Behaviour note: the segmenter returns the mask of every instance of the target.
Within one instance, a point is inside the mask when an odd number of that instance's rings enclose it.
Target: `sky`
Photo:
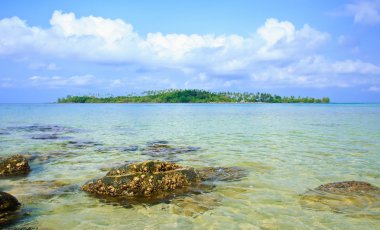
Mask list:
[[[265,92],[286,96],[330,97],[332,102],[380,102],[380,0],[322,0],[318,1],[300,0],[263,1],[253,0],[186,0],[180,1],[176,0],[106,1],[95,0],[37,1],[3,0],[0,9],[0,103],[28,103],[51,102],[67,95],[123,95],[151,90],[175,88],[182,89],[203,89],[212,91]]]

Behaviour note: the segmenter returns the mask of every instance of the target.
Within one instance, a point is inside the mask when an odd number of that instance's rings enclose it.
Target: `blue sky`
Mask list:
[[[146,1],[22,1],[3,1],[0,10],[0,102],[52,102],[67,95],[100,94],[124,95],[128,93],[154,89],[181,88],[198,88],[216,91],[230,91],[269,92],[281,95],[310,96],[316,97],[329,96],[333,102],[380,102],[380,0],[326,1],[251,1],[246,0],[224,1]]]

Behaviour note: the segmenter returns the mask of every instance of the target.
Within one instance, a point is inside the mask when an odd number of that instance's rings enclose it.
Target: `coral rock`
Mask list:
[[[82,190],[95,194],[116,197],[122,196],[133,197],[159,197],[184,190],[200,183],[200,179],[199,175],[195,169],[168,162],[154,161],[147,161],[145,162],[131,164],[114,169],[108,172],[106,176],[102,178],[88,182],[82,186]]]
[[[0,160],[0,177],[15,176],[28,174],[30,172],[30,168],[28,162],[25,157],[24,157],[20,155],[14,155],[16,156],[11,156],[11,157]]]

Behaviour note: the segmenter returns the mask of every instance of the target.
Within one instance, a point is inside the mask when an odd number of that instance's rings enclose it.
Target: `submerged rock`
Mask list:
[[[370,183],[358,181],[344,181],[342,182],[337,182],[324,184],[319,186],[320,187],[315,188],[315,190],[323,192],[336,193],[341,194],[341,193],[345,194],[356,193],[365,193],[372,192],[377,191],[375,192],[380,192],[380,188],[377,187],[370,184]]]
[[[49,132],[58,134],[59,133],[73,133],[78,132],[78,129],[73,128],[69,127],[61,126],[57,125],[39,124],[32,124],[34,125],[18,126],[14,126],[5,128],[10,131],[32,132]]]
[[[241,168],[237,167],[208,167],[200,169],[198,171],[202,180],[207,181],[228,181],[239,180],[247,176],[248,174],[249,173],[245,170]]]
[[[42,140],[52,140],[57,139],[60,137],[56,134],[39,134],[31,136],[31,139]]]
[[[215,195],[205,194],[198,194],[198,195],[182,197],[175,198],[171,203],[171,210],[174,214],[178,214],[188,216],[195,217],[219,206],[221,202],[221,197]]]
[[[9,132],[0,130],[0,135],[9,135],[10,133]]]
[[[163,140],[154,140],[156,141],[151,141],[147,142],[147,146],[161,145],[164,144],[162,145],[166,145],[170,142]]]
[[[138,146],[134,145],[129,145],[131,146],[121,146],[105,147],[100,147],[95,150],[95,151],[100,152],[131,152],[136,151],[138,150]]]
[[[337,182],[320,185],[320,186],[303,194],[300,201],[301,206],[305,208],[317,210],[332,211],[334,212],[355,214],[365,212],[365,215],[371,215],[371,213],[378,213],[380,206],[380,188],[377,187],[366,182],[356,181],[345,181],[341,182]]]
[[[0,191],[0,228],[3,224],[4,225],[11,221],[12,218],[13,220],[12,213],[15,211],[20,207],[20,203],[18,201],[15,197],[5,192]]]
[[[152,142],[148,142],[146,147],[142,152],[143,155],[148,155],[154,157],[165,157],[173,155],[180,154],[197,151],[201,148],[197,147],[190,146],[184,147],[174,147],[170,145],[169,145],[167,141],[154,141]]]
[[[28,162],[26,158],[20,155],[16,155],[3,159],[0,160],[0,177],[9,176],[15,176],[28,174],[30,172],[30,168]]]
[[[72,140],[70,141],[69,141],[62,143],[62,146],[66,148],[70,148],[79,149],[88,148],[92,147],[101,146],[102,144],[98,142],[89,140],[75,140],[77,141]]]
[[[114,197],[122,196],[129,197],[161,197],[165,197],[171,194],[183,193],[188,189],[200,183],[200,178],[196,170],[192,168],[179,165],[174,163],[157,161],[148,161],[144,162],[131,164],[114,169],[108,172],[106,176],[97,180],[91,181],[82,186],[82,190],[99,195],[104,195]]]

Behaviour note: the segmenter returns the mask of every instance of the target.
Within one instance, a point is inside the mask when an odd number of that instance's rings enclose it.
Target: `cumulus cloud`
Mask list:
[[[380,74],[380,67],[370,63],[363,62],[359,60],[352,60],[336,61],[327,59],[321,56],[309,56],[296,61],[295,61],[283,66],[269,65],[258,69],[250,75],[251,82],[258,84],[262,84],[261,87],[265,87],[265,85],[269,85],[273,87],[286,87],[290,86],[314,88],[337,87],[342,88],[372,84],[376,84],[380,82],[379,76]]]
[[[380,23],[380,0],[362,0],[358,1],[354,2],[356,3],[347,4],[345,7],[346,12],[350,15],[354,17],[354,21],[355,23],[366,24],[375,24]]]
[[[222,35],[218,36],[210,34],[200,35],[149,33],[145,36],[141,36],[134,31],[132,26],[120,19],[108,19],[93,16],[77,18],[73,13],[63,13],[55,10],[50,21],[51,28],[45,29],[29,26],[22,20],[17,17],[7,18],[0,21],[0,33],[4,36],[0,37],[0,55],[27,56],[37,54],[60,58],[74,58],[87,61],[93,61],[109,63],[138,63],[146,65],[161,66],[182,68],[191,67],[210,67],[215,69],[222,68],[227,71],[244,68],[252,62],[259,60],[274,60],[284,58],[292,54],[299,53],[298,47],[301,43],[304,51],[310,49],[328,39],[328,34],[316,30],[307,25],[297,30],[291,22],[274,19],[269,19],[251,36],[245,37],[237,35]]]
[[[330,37],[329,33],[322,32],[306,24],[299,28],[289,21],[283,21],[273,18],[267,19],[264,24],[248,36],[244,36],[233,34],[217,35],[211,34],[164,34],[159,32],[142,35],[135,32],[132,25],[120,19],[110,19],[92,16],[78,17],[73,13],[66,13],[55,11],[50,20],[50,27],[46,28],[31,26],[18,17],[7,18],[0,20],[0,57],[17,60],[26,60],[30,62],[29,68],[53,70],[58,68],[54,62],[61,60],[72,62],[81,62],[112,65],[133,66],[154,71],[162,69],[169,73],[178,71],[187,78],[183,80],[184,85],[205,88],[212,88],[217,86],[228,87],[243,85],[250,81],[253,85],[261,82],[271,85],[287,86],[291,85],[313,87],[339,86],[344,87],[354,84],[363,84],[361,78],[349,83],[335,77],[339,75],[380,75],[380,68],[376,64],[364,62],[360,60],[344,60],[338,61],[328,60],[322,56],[314,55],[320,46],[326,42]],[[35,86],[59,87],[68,86],[81,87],[102,82],[91,75],[66,77],[51,77],[35,76],[28,79],[29,83]],[[149,76],[149,81],[142,78],[128,79],[115,78],[107,80],[107,85],[114,88],[127,86],[133,83],[139,84],[156,83],[165,86],[178,86],[177,82],[171,78],[163,77],[158,80]],[[347,43],[347,38],[342,37],[337,40],[343,44]]]

